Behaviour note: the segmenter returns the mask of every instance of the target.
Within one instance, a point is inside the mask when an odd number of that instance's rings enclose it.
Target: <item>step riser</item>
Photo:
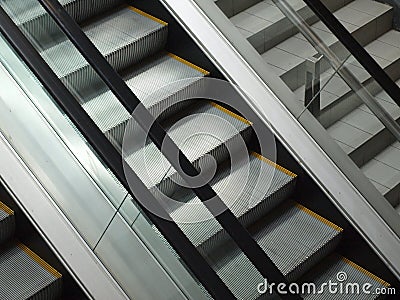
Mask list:
[[[56,42],[56,40],[65,38],[65,36],[47,12],[41,15],[20,25],[23,26],[24,30],[28,32],[41,46],[48,46]],[[120,5],[125,1],[119,0],[107,0],[91,1],[79,0],[63,5],[66,11],[79,23],[119,5]]]
[[[363,104],[362,100],[352,91],[350,91],[332,103],[328,106],[321,110],[321,113],[319,119],[320,123],[326,128],[327,128],[335,123],[362,104]],[[371,78],[361,83],[371,94],[373,97],[383,90],[374,79]],[[400,60],[397,60],[384,69],[390,77],[394,80],[400,77],[400,71],[398,67],[398,63],[400,63]]]
[[[248,227],[252,225],[257,221],[261,219],[285,200],[292,195],[295,189],[296,181],[295,179],[293,180],[271,195],[258,205],[239,218],[238,219],[244,227]],[[212,237],[204,242],[198,246],[199,251],[203,253],[212,253],[216,249],[226,243],[231,239],[225,230],[221,230]]]
[[[60,299],[62,294],[62,275],[53,268],[23,244],[11,243],[2,248],[0,254],[0,269],[3,271],[0,274],[1,279],[0,284],[0,299],[22,299],[53,300]]]
[[[342,234],[342,229],[328,222],[319,216],[301,206],[293,207],[283,204],[260,222],[249,228],[249,231],[260,246],[289,281],[295,280],[307,272],[335,249],[339,242]],[[234,244],[230,241],[208,256],[215,262],[213,266],[221,278],[235,294],[238,299],[259,299],[260,295],[253,286],[262,281],[262,277],[246,257]],[[251,285],[243,286],[243,280]]]
[[[391,29],[391,22],[393,13],[392,9],[384,14],[381,15],[364,26],[356,30],[351,34],[364,46],[371,42],[384,33]],[[304,85],[305,81],[305,62],[304,62],[289,70],[280,76],[284,81],[293,91],[299,88]],[[338,41],[329,47],[340,57],[343,58],[345,53],[346,53],[343,49],[341,43]],[[326,71],[328,67],[328,63],[324,63],[321,67],[321,72]],[[380,29],[376,30],[377,26]]]
[[[365,142],[361,146],[354,150],[349,154],[350,158],[355,162],[358,167],[361,167],[387,148],[390,145],[396,141],[395,137],[385,128],[384,128]],[[396,120],[400,124],[400,118]]]
[[[275,23],[263,30],[249,37],[248,40],[257,50],[260,54],[265,52],[299,32],[297,28],[288,18],[284,17],[284,18]],[[312,11],[306,6],[297,11],[297,12],[301,17],[303,19],[310,25],[320,20],[318,18]],[[328,7],[331,11],[335,11],[339,9],[351,1],[346,0],[347,3],[342,3],[342,1],[324,1]]]
[[[62,294],[62,280],[58,279],[28,299],[33,300],[56,300],[61,298]]]
[[[164,48],[167,40],[168,32],[167,26],[163,26],[162,28],[148,35],[144,38],[134,42],[105,56],[110,65],[119,72],[139,62],[143,59],[154,54]],[[104,89],[104,83],[100,79],[94,69],[87,65],[86,66],[61,78],[62,82],[68,86],[71,91],[77,92],[80,97],[85,97],[95,91],[98,90]]]
[[[289,281],[293,281],[297,280],[302,276],[305,274],[315,266],[322,260],[326,257],[333,253],[334,250],[336,249],[340,242],[342,235],[338,235],[311,256],[297,268],[288,274],[287,273],[286,277]]]
[[[237,141],[244,141],[247,145],[251,138],[253,132],[251,127],[248,127],[238,135],[230,139],[207,153],[207,154],[212,156],[218,164],[220,164],[225,161],[229,158],[229,154],[228,149],[234,152],[238,145],[242,145]],[[171,197],[177,190],[181,188],[176,182],[182,182],[181,178],[176,172],[170,176],[162,181],[157,187],[164,195]],[[205,165],[201,163],[204,162],[204,156],[203,156],[191,163],[193,163],[197,167],[200,165]],[[203,172],[207,173],[210,170],[204,169]]]
[[[119,125],[104,133],[106,137],[110,140],[117,149],[122,149],[124,136],[125,136],[126,127],[128,124],[129,120],[125,120],[127,121],[122,121]],[[188,108],[192,104],[196,104],[196,100],[192,101],[186,101],[175,106],[161,114],[157,120],[161,122],[165,120],[173,114]],[[142,129],[139,129],[137,135],[134,133],[129,134],[130,138],[134,140],[136,135],[140,141],[143,137]],[[154,116],[157,109],[153,106],[147,109]],[[150,139],[148,137],[146,144],[150,143]],[[139,150],[138,148],[130,150]]]
[[[263,0],[218,0],[214,2],[218,5],[218,7],[228,16],[226,17],[231,17],[258,3],[262,1]]]
[[[400,184],[397,184],[396,186],[389,191],[384,195],[387,200],[391,203],[393,207],[397,207],[400,203]]]
[[[5,220],[0,221],[0,245],[4,243],[12,238],[15,232],[15,219],[14,215],[11,215],[4,219]]]
[[[260,54],[265,52],[299,32],[296,26],[292,24],[290,20],[285,17],[279,21],[275,23],[263,30],[249,37],[248,40],[252,45]],[[317,18],[308,7],[304,7],[298,11],[298,12],[307,23],[311,24],[317,21]]]
[[[370,291],[386,288],[390,285],[368,271],[357,265],[353,262],[335,253],[328,257],[300,280],[301,283],[314,283],[317,288],[329,282],[339,282],[337,276],[340,272],[346,274],[346,282],[350,283],[357,284],[361,287],[367,283],[371,285],[370,287]],[[331,296],[334,294],[326,289],[322,293],[318,293],[317,297],[315,293],[305,293],[302,295],[303,299],[370,299],[368,300],[377,299],[385,299],[386,295],[381,296],[372,294],[363,298],[361,288],[359,293],[352,293],[353,295],[346,293],[347,296],[338,296]]]
[[[168,118],[180,112],[197,103],[197,100],[192,100],[184,101],[180,102],[181,99],[186,99],[186,96],[196,94],[195,90],[198,88],[195,83],[183,88],[173,94],[168,96],[161,101],[147,108],[150,113],[154,116],[157,116],[157,121],[162,122]],[[121,121],[119,125],[104,133],[118,148],[122,147],[123,138],[124,136],[126,127],[128,123],[128,120]],[[132,133],[132,138],[134,138],[135,133]],[[143,104],[146,106],[146,103]]]

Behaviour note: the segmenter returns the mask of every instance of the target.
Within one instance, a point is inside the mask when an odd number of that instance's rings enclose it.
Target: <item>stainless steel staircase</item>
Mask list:
[[[0,295],[0,299],[60,299],[61,295],[62,281],[62,275],[51,266],[23,244],[13,240],[15,228],[15,219],[14,212],[0,201]]]
[[[345,270],[351,282],[369,282],[378,288],[390,285],[352,262],[333,253],[340,240],[343,229],[296,202],[295,186],[297,175],[255,152],[249,140],[254,139],[252,123],[228,108],[204,99],[193,100],[190,105],[169,107],[172,100],[176,95],[198,88],[197,82],[209,72],[165,50],[168,34],[168,24],[148,13],[127,5],[122,1],[94,1],[70,1],[59,1],[81,25],[82,29],[109,62],[123,77],[127,84],[152,114],[157,116],[161,113],[161,121],[174,141],[195,166],[207,172],[212,167],[206,164],[211,155],[218,164],[217,171],[210,184],[229,208],[289,281],[307,281],[321,283],[336,279],[337,273]],[[160,192],[182,203],[179,207],[170,207],[168,212],[191,242],[207,259],[218,275],[238,299],[258,299],[260,295],[256,288],[264,279],[241,250],[231,242],[227,234],[191,190],[178,185],[180,178],[166,159],[158,151],[155,145],[148,141],[142,148],[136,149],[126,157],[126,161],[156,197]],[[41,44],[41,55],[79,101],[82,107],[118,149],[122,147],[124,133],[130,115],[124,107],[102,83],[94,71],[69,40],[57,40],[57,28],[43,11],[30,11],[14,1],[5,1],[10,12],[24,32],[31,34],[31,41]],[[259,37],[263,35],[259,48],[274,47],[264,54],[267,60],[278,52],[285,52],[279,46],[281,41],[264,39],[274,22],[264,22],[261,27],[248,32],[249,38],[259,43]],[[164,86],[182,79],[190,79],[185,86],[172,90],[155,101],[149,101],[149,95]],[[245,161],[229,162],[229,149],[234,149],[240,141],[244,141],[248,147]],[[284,62],[288,64],[288,69],[281,68],[283,76],[289,77],[303,68],[303,60],[299,57],[294,64],[291,59]],[[324,294],[325,299],[346,299],[346,295],[341,296]],[[276,26],[280,26],[286,21],[278,15]],[[204,132],[209,122],[213,122],[212,131]],[[298,89],[300,81],[292,79],[291,84]],[[288,23],[285,34],[294,32]],[[178,115],[182,117],[176,126],[172,126]],[[308,9],[303,6],[298,8],[306,15]],[[378,295],[372,295],[367,299],[377,299]],[[189,222],[200,217],[203,221]],[[377,22],[374,17],[366,23]],[[335,3],[333,7],[339,9],[340,5]],[[310,300],[314,295],[305,295]]]
[[[331,80],[334,70],[326,64],[322,64],[321,86],[326,86],[321,93],[321,111],[319,120],[347,154],[351,157],[364,173],[393,206],[400,210],[400,186],[399,145],[374,115],[357,97],[337,73]],[[305,61],[317,53],[302,34],[296,32],[295,28],[272,1],[244,1],[239,8],[237,4],[228,5],[228,1],[220,0],[216,2],[250,42],[257,49],[274,72],[281,77],[295,93],[299,101],[304,103]],[[354,0],[356,1],[323,1],[334,13],[337,18],[364,47],[368,52],[395,82],[399,85],[400,33],[392,27],[393,8],[389,5],[374,1]],[[366,87],[395,120],[399,121],[399,108],[374,81],[361,65],[351,56],[344,64]],[[287,1],[311,26],[314,31],[341,59],[345,58],[346,53],[333,34],[308,10],[303,1]],[[285,28],[285,32],[268,32],[275,27]]]

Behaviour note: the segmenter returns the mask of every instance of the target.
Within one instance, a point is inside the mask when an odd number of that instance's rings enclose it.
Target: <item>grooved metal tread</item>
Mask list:
[[[24,245],[19,244],[5,246],[0,252],[0,299],[12,300],[33,298],[36,299],[58,299],[60,296],[61,278],[61,274],[59,273]]]
[[[238,145],[244,145],[237,142],[247,140],[251,132],[249,122],[215,104],[206,101],[202,106],[192,111],[191,114],[183,118],[177,122],[170,128],[167,131],[171,138],[188,158],[192,162],[198,165],[200,159],[205,157],[205,154],[210,154],[217,159],[221,163],[227,156],[225,147],[232,147],[235,152]],[[161,153],[153,143],[148,144],[144,147],[135,144],[133,141],[128,141],[130,148],[125,147],[124,152],[124,159],[133,169],[148,188],[153,187],[165,179],[176,174],[175,169],[173,169],[168,161]],[[164,193],[169,193],[165,188]]]
[[[309,283],[314,283],[318,290],[321,290],[321,286],[330,282],[339,283],[336,287],[338,291],[337,293],[330,293],[327,287],[323,288],[323,293],[308,293],[302,295],[304,299],[311,300],[318,300],[322,299],[326,300],[345,299],[356,299],[370,300],[380,298],[380,295],[374,294],[377,288],[389,288],[390,284],[379,278],[363,268],[348,259],[337,254],[333,254],[325,259],[316,267],[312,269],[309,274],[302,278],[302,282]],[[349,284],[357,284],[360,287],[358,295],[356,292],[352,293],[352,288]],[[362,291],[362,287],[366,284],[372,285],[368,288],[367,288],[372,294],[367,294]],[[340,292],[340,283],[342,283],[343,289],[343,293]],[[350,293],[346,294],[346,287],[349,292]],[[344,281],[339,281],[344,279]]]
[[[95,16],[103,10],[112,7],[114,7],[123,2],[122,0],[58,0],[72,17],[73,17],[77,20],[83,20],[83,17]],[[48,16],[47,12],[42,7],[37,0],[27,0],[21,1],[7,0],[3,0],[3,8],[10,8],[9,11],[13,17],[14,22],[18,25],[21,25],[34,20],[39,20],[41,17]]]
[[[82,28],[85,33],[98,49],[109,61],[117,70],[123,69],[160,50],[165,44],[167,36],[167,26],[151,18],[144,13],[130,7],[125,7],[105,16]],[[59,78],[63,78],[73,73],[88,67],[88,63],[79,53],[72,43],[68,40],[55,45],[43,51],[41,55],[55,72]]]
[[[173,97],[171,96],[191,87],[189,86],[208,73],[192,66],[173,55],[169,53],[162,53],[151,58],[124,74],[124,80],[129,87],[153,115],[158,117],[161,113],[167,111],[172,104]],[[111,131],[111,135],[121,143],[125,127],[120,125],[125,123],[130,119],[130,115],[111,91],[107,91],[88,100],[83,105],[84,109],[104,133]],[[182,84],[178,83],[163,89],[163,87],[184,79]],[[153,93],[161,89],[162,95]],[[178,109],[169,112],[170,115]],[[177,107],[182,108],[182,105]]]
[[[296,175],[253,152],[249,157],[246,153],[241,162],[235,159],[235,165],[231,167],[227,166],[216,175],[210,183],[214,190],[226,205],[244,226],[248,227],[289,197],[294,188],[296,181]],[[171,216],[182,230],[196,247],[201,246],[202,250],[208,252],[219,245],[227,241],[228,238],[217,221],[203,204],[199,198],[191,191],[180,189],[171,196],[182,204],[180,205],[176,204],[168,209]],[[199,222],[193,222],[197,220],[202,220]]]
[[[306,272],[333,250],[336,246],[341,235],[342,229],[298,204],[293,203],[281,208],[269,222],[264,219],[254,227],[250,229],[250,233],[275,264],[289,280],[294,280]],[[258,284],[265,281],[262,276],[239,249],[225,246],[215,255],[210,255],[209,260],[214,262],[213,265],[217,273],[238,299],[257,299],[260,295],[257,290]]]
[[[15,231],[15,221],[14,212],[4,204],[0,201],[0,244],[4,243],[6,241],[12,237]]]

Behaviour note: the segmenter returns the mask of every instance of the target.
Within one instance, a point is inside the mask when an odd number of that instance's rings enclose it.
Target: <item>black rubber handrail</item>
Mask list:
[[[130,114],[138,108],[141,113],[133,115],[135,120],[149,136],[153,142],[183,178],[199,176],[199,172],[177,146],[162,127],[148,111],[119,75],[111,66],[83,32],[77,23],[68,14],[57,0],[37,0],[45,9],[78,50]],[[256,242],[210,186],[207,184],[201,187],[191,188],[224,229],[261,274],[271,282],[286,283],[286,290],[289,285],[288,281],[268,256]],[[116,165],[110,165],[113,171],[119,171],[116,174],[123,184],[127,183],[123,172],[119,173],[122,162]],[[177,225],[171,221],[162,221],[156,217],[159,230],[163,233],[162,225],[169,223],[173,224],[175,232]],[[168,232],[164,235],[174,248],[175,246],[174,239],[176,238],[172,232]],[[282,294],[283,299],[302,299],[299,295],[288,294]],[[101,156],[108,156],[107,152],[103,150]],[[212,206],[206,201],[213,198]],[[115,164],[118,158],[114,157],[112,162]],[[193,258],[186,256],[185,262]],[[187,238],[179,237],[187,242]],[[200,263],[205,263],[203,258]],[[180,235],[184,235],[179,229]],[[118,153],[119,159],[123,160]],[[129,185],[125,187],[130,190]],[[196,272],[197,277],[200,272]],[[188,265],[193,266],[193,263]]]
[[[139,178],[129,166],[123,166],[121,155],[101,131],[70,92],[51,69],[28,40],[0,6],[0,30],[3,35],[18,54],[61,108],[74,124],[100,157],[116,176],[125,188],[129,191],[129,185],[126,179],[124,171],[129,173],[127,175],[134,182],[136,186],[145,192],[147,189]],[[153,197],[152,206],[146,205],[142,205],[142,201],[136,201],[145,214],[171,245],[201,283],[215,299],[235,299],[235,297],[213,270],[208,263],[174,222],[168,221],[169,216],[162,206]],[[158,215],[150,213],[157,210]],[[152,198],[151,194],[147,197]]]
[[[368,72],[375,81],[378,82],[383,89],[393,100],[400,107],[400,88],[381,67],[370,55],[365,49],[351,34],[332,13],[320,0],[303,0],[307,5],[331,31],[335,36]]]

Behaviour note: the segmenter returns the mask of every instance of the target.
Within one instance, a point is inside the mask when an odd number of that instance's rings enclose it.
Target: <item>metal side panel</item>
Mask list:
[[[339,241],[342,229],[298,204],[292,204],[279,210],[275,216],[270,222],[265,221],[258,224],[250,230],[253,236],[259,244],[285,276],[291,281],[296,279],[310,269],[321,259],[332,251],[336,246]],[[212,256],[215,262],[214,267],[219,275],[233,292],[238,299],[257,299],[260,295],[257,290],[258,284],[265,281],[262,277],[239,249],[228,244],[223,247],[217,254]]]
[[[15,220],[14,211],[9,208],[4,204],[0,201],[0,245],[11,238],[14,234],[15,230]]]
[[[165,45],[167,37],[168,31],[167,23],[160,20],[156,19],[145,13],[132,7],[125,7],[85,26],[83,30],[88,37],[109,62],[116,70],[120,71],[161,50]],[[85,87],[91,91],[95,91],[99,86],[102,87],[100,79],[84,58],[68,39],[45,50],[41,54],[42,56],[57,75],[71,89],[76,93],[80,94]]]
[[[61,281],[62,275],[44,261],[23,244],[17,244],[8,246],[0,252],[0,299],[40,299],[55,300],[60,298],[61,294]]]
[[[216,176],[211,185],[227,206],[234,214],[244,226],[248,227],[261,219],[269,212],[288,197],[294,189],[296,180],[296,175],[285,169],[274,164],[265,158],[254,153],[250,156],[249,161],[235,162],[239,165],[233,167],[233,169],[228,168]],[[172,196],[184,204],[171,212],[171,216],[178,224],[181,229],[190,239],[195,246],[200,248],[204,253],[209,252],[229,240],[229,237],[212,215],[201,203],[201,201],[192,193],[180,196],[179,193]],[[198,222],[194,222],[194,220],[202,220]]]
[[[95,250],[105,265],[109,268],[113,275],[120,283],[122,287],[131,299],[149,300],[158,299],[172,299],[176,300],[193,299],[206,299],[203,293],[199,288],[199,286],[177,260],[162,243],[158,238],[148,222],[143,215],[138,216],[131,229],[118,213],[110,225],[110,226],[101,240]],[[163,252],[167,253],[160,255]]]

